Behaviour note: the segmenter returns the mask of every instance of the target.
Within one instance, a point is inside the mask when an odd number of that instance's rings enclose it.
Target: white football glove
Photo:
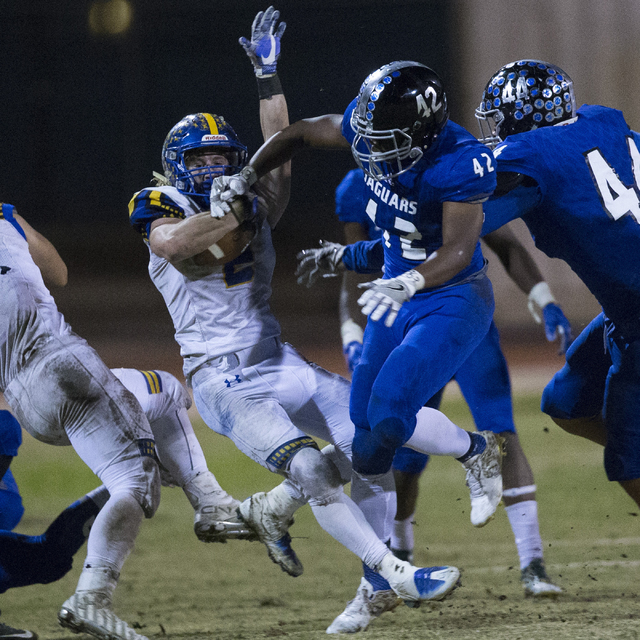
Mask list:
[[[413,297],[417,290],[422,289],[425,283],[423,276],[415,270],[410,270],[394,278],[388,279],[379,279],[366,283],[361,283],[357,287],[367,289],[357,301],[362,308],[362,313],[370,317],[373,322],[378,320],[386,314],[385,326],[391,327],[402,305]]]
[[[238,196],[245,195],[249,193],[251,187],[257,180],[257,176],[255,171],[252,166],[247,165],[237,174],[229,176],[219,176],[212,181],[212,185],[210,193],[210,215],[215,218],[220,218],[231,211],[228,201]]]
[[[343,268],[342,263],[342,257],[345,247],[341,244],[320,240],[320,248],[303,250],[297,254],[298,265],[295,273],[298,284],[310,287],[316,282],[319,277],[327,278],[337,276],[337,272]]]

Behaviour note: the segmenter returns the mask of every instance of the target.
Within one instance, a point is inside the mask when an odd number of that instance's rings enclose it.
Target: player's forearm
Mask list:
[[[230,231],[238,227],[238,222],[234,215],[229,214],[221,218],[213,218],[207,213],[200,213],[174,224],[163,224],[152,229],[149,240],[152,252],[172,263],[176,263],[199,254],[208,249]]]
[[[341,134],[340,124],[342,116],[334,115],[298,121],[278,132],[260,147],[249,163],[255,170],[258,178],[289,161],[298,153],[306,148],[322,148],[326,149],[349,148],[348,144]]]

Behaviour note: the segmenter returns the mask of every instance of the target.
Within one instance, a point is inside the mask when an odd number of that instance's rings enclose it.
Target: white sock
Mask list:
[[[414,547],[414,536],[413,523],[415,514],[414,514],[403,520],[394,520],[392,530],[391,541],[390,545],[392,550],[413,551]]]
[[[376,567],[389,552],[385,544],[380,540],[371,526],[367,521],[362,512],[349,496],[340,488],[334,495],[331,501],[323,500],[322,505],[311,499],[309,502],[317,521],[326,532],[361,559],[366,564],[371,567]]]
[[[307,502],[302,491],[297,484],[289,479],[287,479],[268,492],[271,507],[275,513],[282,516],[287,519],[292,518],[295,511]]]
[[[185,408],[181,408],[168,412],[158,419],[150,423],[156,444],[156,451],[161,464],[169,473],[178,486],[183,486],[197,475],[208,470],[206,460],[200,444],[197,439]]]
[[[466,454],[470,447],[471,441],[469,433],[456,425],[440,411],[427,407],[423,407],[416,416],[417,420],[416,428],[410,439],[404,445],[419,452],[432,455],[451,456],[457,458]]]
[[[386,543],[391,537],[393,519],[396,512],[397,505],[394,479],[391,471],[385,474],[373,476],[365,476],[353,471],[351,485],[351,497],[363,513],[366,519],[381,540]]]
[[[87,555],[84,566],[108,566],[118,575],[127,557],[133,548],[138,531],[143,518],[143,510],[137,501],[127,492],[113,494],[98,514],[91,528],[87,543]]]
[[[537,502],[533,500],[521,502],[505,507],[515,539],[517,549],[520,561],[520,568],[523,569],[534,559],[543,557],[542,541],[539,530],[539,525],[537,511]]]

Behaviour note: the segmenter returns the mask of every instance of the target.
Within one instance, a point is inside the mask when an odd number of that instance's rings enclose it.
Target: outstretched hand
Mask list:
[[[297,277],[297,283],[306,285],[306,287],[311,287],[320,277],[325,278],[337,276],[338,271],[342,269],[342,257],[345,247],[340,244],[331,242],[324,240],[320,240],[320,248],[303,250],[297,254],[298,265],[295,274]]]
[[[270,6],[267,10],[256,15],[252,25],[250,41],[244,37],[239,38],[239,42],[252,62],[256,76],[261,77],[267,77],[276,74],[277,61],[280,55],[280,41],[286,27],[286,23],[282,22],[275,28],[280,15],[279,11]]]
[[[552,342],[558,338],[559,340],[559,355],[565,355],[573,340],[571,325],[560,307],[554,303],[549,303],[542,310],[544,322],[545,334],[548,341]]]

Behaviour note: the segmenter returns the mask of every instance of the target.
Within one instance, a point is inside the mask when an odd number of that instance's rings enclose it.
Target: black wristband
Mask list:
[[[277,74],[267,77],[257,77],[258,91],[260,100],[265,99],[269,99],[275,95],[283,94],[283,92],[280,80]]]

